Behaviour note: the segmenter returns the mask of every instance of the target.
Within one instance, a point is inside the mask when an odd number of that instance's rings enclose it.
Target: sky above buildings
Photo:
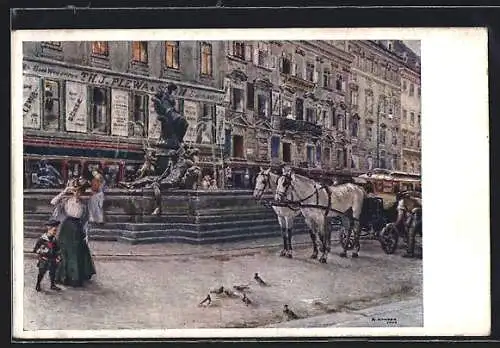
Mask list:
[[[413,50],[419,57],[421,56],[420,45],[420,40],[403,40],[406,46]]]

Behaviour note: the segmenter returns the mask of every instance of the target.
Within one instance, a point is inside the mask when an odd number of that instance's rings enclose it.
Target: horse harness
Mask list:
[[[345,215],[348,210],[344,212],[338,210],[331,207],[332,199],[332,192],[329,186],[324,184],[320,184],[322,185],[318,188],[315,184],[315,190],[311,194],[304,198],[297,201],[289,201],[281,203],[288,206],[291,204],[298,205],[302,208],[311,208],[322,209],[325,211],[324,214],[325,218],[331,211],[343,215]],[[328,200],[328,204],[325,206],[319,204],[319,198],[320,190],[325,190]],[[291,187],[294,192],[295,188],[291,185],[291,179],[290,175],[284,175],[286,181],[286,185],[287,189]],[[313,197],[316,196],[316,204],[312,204],[304,203],[303,202]],[[292,198],[293,200],[293,192],[291,192]]]
[[[269,203],[265,202],[264,204],[266,204],[266,203],[270,206],[282,207],[286,207],[294,211],[296,211],[300,210],[300,208],[296,208],[289,205],[290,204],[285,204],[278,202],[274,201]],[[263,188],[260,192],[261,195],[265,192],[267,187],[271,188],[271,183],[270,185],[271,179],[271,175],[268,173],[262,173],[260,174],[266,177],[266,180]],[[277,185],[279,179],[279,175],[278,177],[275,184]]]

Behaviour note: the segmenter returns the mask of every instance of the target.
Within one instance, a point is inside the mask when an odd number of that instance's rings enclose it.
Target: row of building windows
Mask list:
[[[420,137],[412,133],[403,132],[402,145],[406,148],[420,148],[421,144],[421,142]]]
[[[373,57],[367,58],[364,53],[360,55],[356,55],[355,62],[355,67],[363,71],[379,77],[391,82],[396,83],[399,81],[398,73],[396,69],[388,63],[378,62]]]
[[[67,125],[67,121],[71,118],[72,110],[65,109],[67,117],[62,117],[64,104],[66,100],[65,96],[67,87],[64,81],[48,79],[40,79],[29,76],[27,80],[34,79],[33,85],[25,81],[25,87],[29,87],[35,91],[39,89],[37,85],[41,83],[43,92],[41,96],[33,94],[32,101],[25,97],[24,114],[24,128],[39,129],[50,131],[68,131],[89,132],[93,134],[129,136],[133,137],[152,136],[149,132],[150,127],[149,123],[151,103],[151,98],[148,94],[136,92],[126,92],[123,108],[128,115],[124,116],[128,119],[120,121],[127,124],[128,132],[124,135],[123,130],[118,134],[113,134],[112,127],[112,113],[117,112],[113,109],[112,100],[112,88],[83,85],[86,98],[79,103],[78,107],[87,107],[84,113],[89,116],[86,124],[80,126],[78,130],[73,129]],[[206,103],[199,103],[199,119],[214,121],[215,109],[214,104]],[[182,112],[184,102],[181,98],[178,102],[178,109]],[[139,127],[137,123],[142,123],[144,128]],[[198,138],[202,136],[200,132],[197,132]]]
[[[408,84],[406,80],[403,80],[402,87],[402,92],[405,93],[406,93],[411,97],[415,96],[415,85],[412,83],[409,84],[409,88],[408,85]],[[418,87],[417,90],[417,95],[419,99],[421,96],[421,87]]]
[[[180,70],[180,60],[179,56],[180,48],[180,41],[164,41],[165,53],[165,66],[169,69]],[[199,47],[201,60],[200,67],[200,74],[208,76],[212,76],[213,71],[213,59],[212,44],[205,42],[200,42]],[[134,41],[131,43],[132,49],[132,61],[136,63],[147,65],[149,61],[148,52],[148,41]],[[91,45],[91,51],[93,55],[103,58],[109,58],[110,51],[109,42],[105,41],[93,41]],[[59,48],[61,47],[61,42],[44,42],[45,45],[49,45],[50,47]]]
[[[407,122],[408,122],[412,125],[420,125],[421,123],[421,116],[419,113],[416,118],[415,115],[416,114],[412,111],[409,112],[409,120],[408,117],[408,111],[405,109],[403,109],[402,112],[402,121],[406,123]]]

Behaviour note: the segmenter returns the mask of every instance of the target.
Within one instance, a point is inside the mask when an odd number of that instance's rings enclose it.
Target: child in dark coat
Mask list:
[[[56,220],[49,220],[45,225],[47,228],[47,232],[42,235],[35,244],[33,251],[34,253],[38,254],[38,259],[37,266],[39,270],[36,286],[36,291],[41,291],[41,281],[48,270],[51,284],[50,290],[60,291],[61,289],[55,285],[55,278],[57,267],[60,261],[60,251],[59,244],[56,238],[57,228],[59,226],[60,222]]]

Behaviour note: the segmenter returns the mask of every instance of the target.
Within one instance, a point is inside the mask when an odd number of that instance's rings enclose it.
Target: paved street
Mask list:
[[[302,322],[301,327],[320,326],[388,326],[383,320],[396,317],[400,326],[422,326],[422,279],[422,260],[400,258],[401,251],[394,255],[385,255],[376,241],[364,241],[359,259],[343,259],[338,257],[339,247],[335,247],[327,265],[309,259],[310,246],[299,244],[307,241],[308,235],[295,238],[297,245],[294,260],[277,257],[279,239],[220,246],[189,246],[177,244],[131,245],[109,242],[91,242],[98,274],[91,284],[82,289],[65,288],[60,294],[47,290],[37,294],[34,289],[36,274],[35,260],[27,253],[25,258],[24,325],[25,330],[42,329],[131,329],[253,327],[276,325],[294,326],[302,320],[310,320],[307,324]],[[206,308],[197,306],[211,289],[221,286],[231,287],[236,284],[251,284],[247,296],[254,302],[248,307],[238,298],[213,297],[212,305]],[[301,319],[285,323],[281,309],[286,302]],[[252,278],[257,271],[271,286],[261,288]],[[32,240],[25,240],[25,249],[32,249]],[[374,317],[381,319],[367,324],[366,319]],[[43,285],[48,289],[48,278]]]

